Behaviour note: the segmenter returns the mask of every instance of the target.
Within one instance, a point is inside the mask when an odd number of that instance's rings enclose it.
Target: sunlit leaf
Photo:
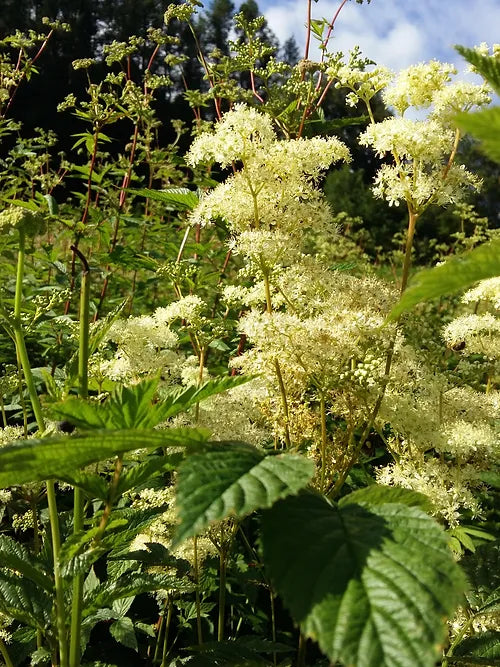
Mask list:
[[[186,188],[172,188],[159,190],[147,189],[129,189],[128,191],[134,194],[161,202],[165,204],[168,210],[191,210],[197,205],[199,200],[197,195],[192,191]]]
[[[422,270],[412,278],[408,288],[403,294],[400,300],[391,311],[388,317],[388,321],[397,319],[404,312],[411,310],[417,303],[435,298],[467,288],[478,281],[500,275],[500,239],[494,239],[464,254],[450,259],[443,264],[430,269]]]
[[[464,584],[463,577],[448,548],[445,534],[433,519],[411,504],[377,502],[371,506],[346,502],[336,507],[319,495],[303,493],[279,501],[263,516],[263,546],[264,560],[277,590],[305,635],[317,640],[321,648],[331,661],[358,667],[399,667],[406,664],[415,667],[434,667],[445,635],[443,620],[453,612],[460,600]]]
[[[470,134],[480,142],[480,147],[485,154],[491,159],[500,163],[500,107],[495,107],[490,109],[485,109],[472,113],[460,113],[455,116],[455,121],[459,128]]]
[[[265,456],[262,452],[251,446],[243,443],[227,442],[213,446],[210,450],[189,456],[180,467],[177,488],[177,505],[181,521],[174,542],[178,543],[187,538],[203,531],[214,521],[230,517],[242,518],[256,509],[269,507],[279,499],[295,493],[308,484],[314,472],[314,465],[312,461],[296,454],[286,453],[275,456]]]
[[[122,453],[140,448],[151,449],[174,446],[190,446],[200,444],[208,439],[209,431],[202,429],[179,428],[181,429],[94,431],[89,434],[75,437],[58,437],[17,441],[0,449],[0,488],[23,484],[29,482],[46,480],[101,460],[105,460]]]

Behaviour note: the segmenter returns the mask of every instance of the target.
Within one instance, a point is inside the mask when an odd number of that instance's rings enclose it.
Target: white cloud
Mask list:
[[[380,64],[396,69],[400,69],[414,63],[435,58],[456,64],[462,69],[463,59],[452,49],[455,43],[472,46],[484,41],[490,44],[499,41],[500,7],[498,0],[428,0],[424,3],[407,0],[374,0],[369,4],[359,5],[352,0],[345,5],[336,22],[334,35],[329,48],[333,51],[347,51],[357,44],[361,47],[363,54]],[[293,34],[302,50],[305,43],[306,3],[302,0],[269,0],[260,6],[271,27],[282,43]],[[339,6],[341,0],[329,0],[319,3],[313,3],[314,18],[331,20]],[[311,52],[311,57],[318,58],[318,50]]]

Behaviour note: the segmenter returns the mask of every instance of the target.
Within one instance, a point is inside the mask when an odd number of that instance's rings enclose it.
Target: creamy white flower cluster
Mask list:
[[[114,322],[101,345],[99,351],[90,358],[89,373],[98,381],[109,379],[115,382],[136,382],[145,376],[154,374],[161,370],[176,368],[181,360],[175,350],[178,340],[178,335],[169,327],[169,321],[165,316],[164,309],[159,309],[151,315],[120,319]],[[116,347],[111,357],[109,353],[110,343]]]
[[[333,216],[322,194],[314,185],[323,171],[336,161],[350,161],[350,155],[346,146],[336,138],[319,138],[277,141],[270,117],[244,105],[237,105],[234,110],[228,112],[211,133],[205,133],[195,139],[186,159],[192,166],[200,162],[219,162],[223,167],[232,164],[240,167],[233,175],[203,198],[192,214],[191,223],[208,224],[219,216],[226,220],[235,236],[234,245],[238,246],[240,233],[245,232],[239,252],[256,254],[255,246],[268,255],[269,242],[263,232],[281,231],[288,235],[300,234],[304,228],[325,225]]]
[[[478,85],[462,81],[452,82],[452,77],[457,72],[452,65],[434,60],[409,67],[395,76],[383,68],[377,67],[370,71],[359,65],[341,67],[331,72],[339,87],[346,87],[351,90],[350,103],[364,102],[367,106],[372,122],[359,139],[361,145],[371,146],[380,157],[392,157],[393,164],[385,164],[377,174],[374,187],[375,195],[388,201],[391,206],[406,201],[414,213],[420,213],[430,204],[444,205],[461,201],[465,191],[480,188],[480,180],[461,166],[453,166],[453,159],[456,149],[456,137],[451,120],[457,113],[486,105],[491,101],[490,90],[486,84]],[[375,124],[370,104],[371,97],[380,92],[387,107],[395,111],[397,115]],[[430,108],[427,120],[409,120],[404,114],[410,109],[420,110]]]
[[[476,304],[476,312],[460,315],[443,328],[443,337],[450,348],[460,345],[463,349],[464,354],[479,353],[493,360],[500,360],[500,276],[486,280],[480,281],[477,286],[466,292],[461,301],[466,304]],[[481,305],[485,312],[478,312],[477,308]]]

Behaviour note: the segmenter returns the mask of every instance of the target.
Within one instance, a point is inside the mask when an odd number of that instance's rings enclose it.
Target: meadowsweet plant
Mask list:
[[[433,61],[396,74],[363,58],[356,47],[347,59],[327,48],[344,1],[331,21],[312,21],[308,2],[306,51],[297,64],[280,62],[263,19],[236,15],[235,37],[226,50],[203,54],[197,0],[166,8],[164,28],[104,46],[101,52],[73,61],[75,75],[87,80],[85,98],[71,94],[58,106],[85,124],[74,138],[71,160],[58,152],[58,138],[49,130],[11,140],[0,165],[1,340],[0,349],[0,661],[7,666],[216,665],[424,667],[489,660],[498,627],[494,615],[498,546],[495,542],[499,406],[499,294],[498,239],[465,199],[481,180],[459,162],[460,113],[475,118],[500,82],[497,59],[482,46],[471,58],[490,85],[455,84],[453,67]],[[392,281],[354,241],[345,240],[343,226],[361,223],[328,203],[321,188],[325,174],[353,161],[349,123],[360,125],[359,144],[381,160],[372,191],[391,207],[407,207],[408,221],[401,262]],[[411,282],[413,241],[423,215],[431,206],[454,206],[455,247],[468,250]],[[14,94],[43,52],[49,35],[17,35],[0,44],[0,133],[11,133]],[[157,108],[174,95],[193,110],[192,135],[185,120],[172,121],[169,139]],[[206,79],[189,90],[189,57],[182,53],[181,31],[191,39]],[[329,120],[328,104],[338,97],[369,115]],[[408,314],[418,293],[442,297]],[[310,60],[310,38],[320,41],[320,63]],[[426,120],[411,119],[424,108]]]

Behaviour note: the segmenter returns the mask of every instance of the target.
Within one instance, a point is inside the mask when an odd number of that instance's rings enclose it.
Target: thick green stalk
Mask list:
[[[225,613],[226,589],[227,552],[225,547],[222,543],[219,552],[220,577],[219,582],[219,598],[218,621],[218,630],[217,637],[218,641],[223,641],[224,637]],[[223,535],[222,538],[221,543],[223,539]]]
[[[25,235],[23,230],[19,230],[19,245],[14,306],[14,328],[16,348],[21,363],[33,410],[38,427],[42,433],[45,429],[45,423],[30,364],[22,329],[21,314],[23,288],[25,253]],[[47,480],[46,485],[52,544],[54,563],[54,580],[56,596],[56,619],[57,623],[56,634],[58,641],[60,660],[60,667],[68,667],[67,654],[67,640],[65,622],[64,595],[63,582],[60,572],[59,562],[60,540],[59,519],[56,501],[55,486],[53,480]]]
[[[10,658],[6,645],[2,638],[0,636],[0,653],[5,663],[6,667],[14,667],[14,664]]]
[[[197,536],[194,536],[193,541],[193,563],[195,583],[195,599],[196,609],[197,631],[197,637],[199,645],[203,644],[203,640],[201,618],[201,604],[199,586],[199,566],[198,559]]]
[[[326,471],[326,458],[327,442],[326,419],[326,404],[324,392],[321,390],[320,397],[320,409],[321,431],[321,468],[320,487],[321,493],[325,493]]]
[[[173,602],[169,597],[168,602],[168,609],[165,627],[165,631],[163,643],[162,660],[160,667],[167,667],[167,659],[169,651],[168,648],[169,632],[172,618],[173,614]]]
[[[86,259],[76,246],[70,247],[81,261],[83,265],[81,286],[79,324],[79,356],[78,371],[79,393],[81,398],[88,398],[88,368],[89,346],[89,314],[90,292],[90,271]],[[73,592],[71,621],[69,663],[71,667],[78,667],[80,663],[81,623],[83,600],[83,589],[84,577],[82,572],[74,576],[73,585]],[[84,502],[82,490],[75,486],[74,492],[73,533],[83,530],[84,518],[83,506]]]

